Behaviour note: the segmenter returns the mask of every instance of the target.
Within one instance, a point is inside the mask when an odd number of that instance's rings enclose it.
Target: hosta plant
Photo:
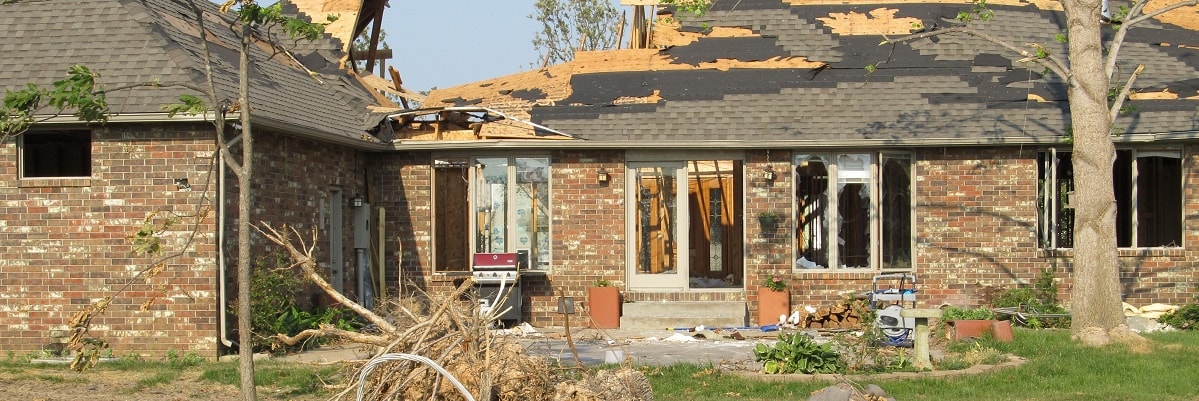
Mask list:
[[[832,348],[831,343],[818,344],[809,337],[800,333],[786,334],[779,334],[779,339],[772,347],[765,344],[758,344],[754,350],[755,360],[764,362],[763,372],[769,374],[779,374],[800,373],[804,374],[827,373],[843,373],[846,369],[846,365],[839,354]]]

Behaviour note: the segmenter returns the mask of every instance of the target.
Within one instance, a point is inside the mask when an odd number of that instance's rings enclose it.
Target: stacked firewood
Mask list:
[[[844,301],[833,305],[815,309],[814,312],[807,313],[803,316],[801,327],[812,329],[861,329],[862,319],[859,311],[863,306]]]

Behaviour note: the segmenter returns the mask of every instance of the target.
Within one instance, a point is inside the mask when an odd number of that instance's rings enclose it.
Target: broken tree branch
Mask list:
[[[295,246],[288,235],[273,228],[264,222],[255,229],[269,240],[285,249],[292,259],[295,265],[299,267],[306,277],[337,302],[347,308],[366,319],[384,333],[393,335],[397,329],[390,322],[354,301],[349,299],[339,292],[318,273],[316,261],[312,256],[315,245],[309,246],[302,251]],[[299,236],[298,232],[293,228],[284,226],[284,230],[289,230]],[[313,244],[316,243],[317,231],[313,229]],[[301,246],[305,245],[301,239]]]

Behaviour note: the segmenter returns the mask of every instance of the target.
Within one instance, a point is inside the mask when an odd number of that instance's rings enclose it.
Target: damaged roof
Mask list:
[[[1068,133],[1068,107],[1063,80],[989,42],[966,35],[943,35],[903,44],[879,46],[884,34],[894,37],[924,29],[954,25],[957,12],[970,10],[969,1],[896,2],[772,0],[717,0],[704,17],[655,21],[653,49],[633,49],[578,53],[571,62],[432,92],[424,106],[485,106],[584,139],[625,144],[714,142],[845,145],[872,143],[1055,143]],[[1122,49],[1115,80],[1123,81],[1139,62],[1147,66],[1135,85],[1138,92],[1129,104],[1136,111],[1118,118],[1113,127],[1117,132],[1153,134],[1199,130],[1199,9],[1191,6],[1131,28]],[[990,0],[987,5],[996,13],[991,21],[975,21],[969,26],[1016,44],[1041,43],[1052,53],[1066,54],[1066,44],[1054,40],[1066,27],[1059,2],[1046,0]],[[1105,25],[1103,36],[1109,40],[1116,31]]]
[[[46,86],[63,77],[71,65],[83,64],[100,75],[100,82],[107,88],[157,82],[161,87],[138,87],[110,92],[106,96],[115,115],[148,114],[164,118],[162,105],[176,103],[181,94],[200,94],[171,84],[204,85],[204,63],[195,13],[185,0],[58,0],[54,1],[26,1],[0,5],[0,31],[5,32],[5,40],[0,42],[0,90],[17,89],[29,83]],[[284,40],[283,46],[293,51],[277,52],[261,41],[250,49],[254,62],[250,75],[251,113],[257,123],[289,132],[316,138],[370,146],[381,141],[368,134],[392,109],[378,107],[380,101],[352,74],[340,68],[341,44],[327,35],[321,40],[305,43]],[[213,2],[198,0],[194,3],[203,10],[213,63],[215,87],[219,99],[237,99],[238,39],[229,28],[232,14],[221,14]],[[299,16],[296,6],[285,3],[284,12]]]

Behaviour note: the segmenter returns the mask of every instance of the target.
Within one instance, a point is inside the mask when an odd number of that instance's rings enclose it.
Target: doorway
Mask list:
[[[738,160],[688,160],[690,161],[632,162],[628,164],[629,198],[628,218],[631,223],[627,233],[629,240],[629,282],[631,290],[743,289],[743,163]]]

